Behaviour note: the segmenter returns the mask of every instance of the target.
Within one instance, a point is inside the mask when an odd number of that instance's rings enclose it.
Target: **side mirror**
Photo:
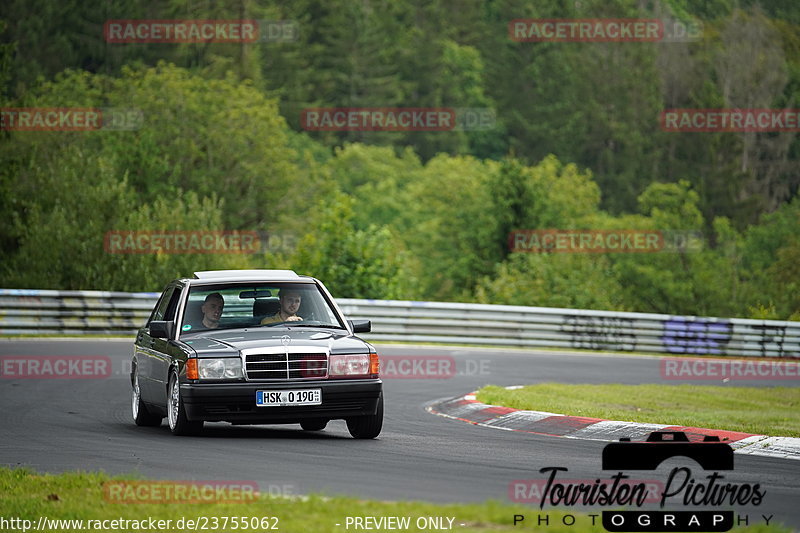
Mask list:
[[[358,321],[347,320],[352,329],[354,333],[369,333],[371,330],[371,321],[367,320],[356,320]]]
[[[158,338],[172,339],[172,333],[174,329],[174,321],[152,321],[149,325],[149,332],[151,337]]]

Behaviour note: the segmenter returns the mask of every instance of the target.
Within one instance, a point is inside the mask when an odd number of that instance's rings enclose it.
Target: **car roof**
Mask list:
[[[231,270],[199,271],[194,273],[194,278],[187,280],[192,284],[196,284],[208,282],[272,282],[283,281],[306,282],[313,282],[315,279],[307,276],[300,276],[292,270]]]

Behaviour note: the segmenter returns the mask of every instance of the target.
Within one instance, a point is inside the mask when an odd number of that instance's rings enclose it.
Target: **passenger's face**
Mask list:
[[[294,293],[290,293],[280,298],[281,304],[281,309],[285,315],[295,315],[299,309],[301,302],[301,295]]]
[[[219,322],[224,305],[224,301],[219,298],[211,298],[202,305],[201,310],[204,315],[205,322],[216,326]]]

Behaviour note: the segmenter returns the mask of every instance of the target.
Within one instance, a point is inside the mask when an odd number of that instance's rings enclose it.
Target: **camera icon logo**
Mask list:
[[[646,441],[632,441],[628,438],[621,438],[619,442],[610,443],[604,447],[602,455],[602,470],[655,470],[663,461],[672,457],[683,456],[694,460],[705,470],[734,470],[733,448],[726,443],[722,443],[718,436],[705,436],[702,442],[691,442],[683,431],[655,431],[650,433]]]

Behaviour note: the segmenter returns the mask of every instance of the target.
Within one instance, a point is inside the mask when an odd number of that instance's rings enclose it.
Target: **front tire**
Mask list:
[[[167,406],[169,426],[173,435],[183,436],[188,435],[197,435],[202,429],[203,425],[203,421],[189,421],[186,416],[184,403],[180,394],[180,390],[179,381],[177,375],[173,372],[170,377],[168,389],[168,395]]]
[[[140,390],[138,376],[138,370],[134,369],[134,373],[132,385],[132,400],[131,404],[133,420],[137,426],[146,426],[153,427],[160,426],[163,418],[159,416],[151,414],[142,400]]]
[[[376,413],[373,415],[360,416],[346,419],[347,428],[353,438],[360,439],[374,439],[379,435],[382,429],[383,417],[383,396],[381,391],[378,402]]]

